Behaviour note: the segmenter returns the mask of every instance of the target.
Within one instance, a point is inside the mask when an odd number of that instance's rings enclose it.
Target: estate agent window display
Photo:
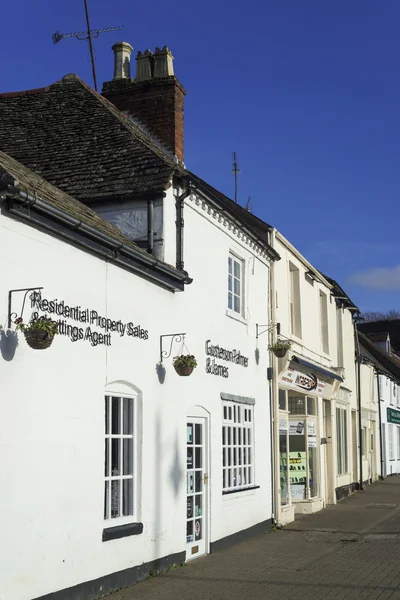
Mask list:
[[[288,444],[287,440],[287,432],[280,428],[280,469],[281,501],[282,505],[289,503],[289,496],[292,501],[308,500],[318,496],[318,464],[317,441],[317,398],[308,396],[295,392],[281,389],[279,393],[279,408],[288,410],[289,414]]]

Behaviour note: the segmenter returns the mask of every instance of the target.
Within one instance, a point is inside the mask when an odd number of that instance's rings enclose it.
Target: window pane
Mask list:
[[[228,292],[228,308],[231,309],[232,309],[233,305],[233,300],[232,293]]]
[[[305,396],[294,396],[290,395],[289,398],[289,409],[290,413],[295,415],[299,414],[306,414],[305,412],[306,408],[305,403]]]
[[[279,389],[279,409],[282,410],[286,410],[286,391],[281,389]]]
[[[232,276],[230,275],[228,275],[228,290],[231,291],[232,291]]]
[[[109,457],[110,439],[105,438],[105,476],[109,476]]]
[[[109,517],[109,481],[105,481],[104,496],[104,519],[110,518]]]
[[[120,493],[121,485],[120,487],[121,482],[120,480],[116,480],[111,482],[111,518],[116,518],[120,516]]]
[[[133,514],[133,479],[127,479],[123,481],[123,515],[128,516]]]
[[[117,476],[121,474],[120,467],[120,444],[121,440],[119,439],[112,439],[112,446],[111,467],[112,471],[111,475],[113,476]]]
[[[307,397],[307,414],[310,415],[314,415],[316,414],[315,405],[315,399],[310,397]]]
[[[232,271],[232,258],[230,257],[228,257],[228,271],[231,275]]]
[[[236,312],[240,312],[240,298],[238,296],[234,296],[234,311]]]
[[[123,401],[124,410],[123,419],[123,434],[133,434],[133,398],[124,398]]]
[[[133,438],[123,439],[123,475],[133,475]]]
[[[109,397],[105,397],[105,431],[107,435],[109,432]]]
[[[234,261],[234,275],[236,278],[240,278],[240,263],[238,261]]]
[[[201,444],[202,442],[202,428],[200,424],[195,424],[195,444]]]
[[[112,434],[119,434],[120,432],[120,428],[121,416],[120,412],[121,404],[121,399],[117,397],[113,397],[112,400]]]
[[[240,280],[236,279],[234,279],[234,294],[239,295],[240,295]]]
[[[201,468],[202,466],[202,448],[195,448],[195,468]]]

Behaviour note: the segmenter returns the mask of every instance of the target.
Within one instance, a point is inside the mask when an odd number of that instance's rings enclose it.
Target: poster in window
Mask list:
[[[192,444],[193,442],[193,425],[187,425],[187,442],[188,444]]]

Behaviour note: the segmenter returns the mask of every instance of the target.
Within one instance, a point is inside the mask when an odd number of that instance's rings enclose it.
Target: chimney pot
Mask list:
[[[172,76],[174,76],[173,61],[173,57],[171,52],[167,46],[165,46],[161,49],[157,47],[155,51],[154,58],[155,62],[154,69],[154,78],[162,78]]]
[[[136,67],[136,81],[142,81],[151,79],[153,74],[154,66],[154,58],[152,52],[148,49],[143,53],[138,51],[136,59],[137,64]]]
[[[125,42],[117,42],[111,47],[114,52],[114,80],[119,79],[128,79],[131,77],[130,72],[130,58],[133,48],[129,43]]]

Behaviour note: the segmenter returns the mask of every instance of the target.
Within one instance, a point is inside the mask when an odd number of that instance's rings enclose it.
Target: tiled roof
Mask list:
[[[0,149],[7,153],[57,187],[85,203],[101,199],[116,198],[120,201],[132,194],[137,195],[167,189],[174,175],[193,180],[197,187],[245,225],[268,248],[272,258],[279,259],[279,255],[269,245],[269,225],[178,164],[170,154],[137,123],[123,114],[107,100],[95,92],[75,75],[71,74],[45,88],[20,92],[0,94]]]
[[[395,355],[389,354],[382,349],[376,345],[365,335],[360,331],[358,331],[358,337],[360,344],[360,346],[365,348],[374,358],[376,362],[383,366],[385,370],[389,372],[397,381],[400,381],[400,362],[399,358]],[[363,354],[362,349],[361,350],[361,354]]]
[[[17,187],[22,190],[40,198],[55,207],[64,211],[88,225],[126,245],[131,246],[140,251],[138,247],[123,236],[117,227],[116,227],[89,208],[69,195],[60,190],[20,163],[0,150],[0,186],[4,175],[10,175],[18,182]]]
[[[80,200],[145,192],[149,190],[164,190],[168,185],[177,166],[172,157],[165,152],[133,122],[119,111],[109,102],[72,74],[53,84],[41,89],[0,95],[0,149],[12,156],[56,186]]]

